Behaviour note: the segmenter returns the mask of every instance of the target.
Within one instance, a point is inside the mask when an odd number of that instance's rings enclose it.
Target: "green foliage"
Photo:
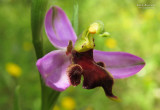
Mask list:
[[[106,43],[109,38],[99,38],[95,37],[96,45],[96,49],[108,51],[123,51],[131,53],[141,57],[145,60],[146,64],[145,68],[136,75],[129,78],[123,79],[115,80],[115,84],[113,90],[116,95],[119,96],[122,101],[120,103],[114,102],[108,99],[101,88],[91,89],[93,90],[87,90],[83,89],[81,84],[77,87],[69,87],[66,91],[62,92],[56,104],[60,110],[65,110],[62,103],[64,97],[72,97],[76,104],[75,109],[78,110],[144,110],[159,110],[160,106],[160,85],[159,74],[160,60],[159,56],[160,50],[160,32],[159,28],[160,24],[160,15],[159,13],[160,9],[159,5],[160,5],[159,1],[152,2],[156,6],[152,8],[141,8],[137,7],[137,3],[145,3],[145,0],[141,0],[141,2],[136,0],[126,0],[122,1],[116,0],[115,1],[109,0],[79,0],[79,28],[78,33],[80,33],[88,26],[95,21],[100,20],[104,22],[106,31],[111,34],[111,38],[115,40],[114,48],[110,48],[108,43]],[[0,3],[0,45],[1,43],[0,50],[0,76],[0,110],[12,110],[14,107],[14,92],[17,85],[20,85],[19,94],[19,98],[20,106],[22,110],[40,110],[41,94],[39,75],[35,65],[36,59],[34,51],[32,44],[31,36],[30,13],[31,15],[31,0],[1,0]],[[48,8],[52,5],[57,5],[61,7],[67,14],[71,21],[73,17],[73,0],[56,0],[52,1],[50,0]],[[22,74],[19,78],[15,78],[11,76],[7,73],[5,64],[12,62],[20,66],[22,70]],[[49,42],[44,31],[43,30],[44,48],[45,53],[50,51],[54,49],[52,45]]]

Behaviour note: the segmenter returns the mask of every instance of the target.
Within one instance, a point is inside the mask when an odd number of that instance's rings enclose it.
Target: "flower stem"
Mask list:
[[[19,101],[19,90],[20,86],[18,85],[17,85],[14,92],[14,110],[20,110]]]
[[[77,35],[78,35],[78,10],[79,12],[78,0],[74,0],[74,9],[73,16],[72,25]]]
[[[48,0],[32,0],[31,15],[31,19],[32,35],[32,40],[35,50],[37,58],[38,59],[42,57],[43,57],[44,53],[43,55],[43,45],[42,32],[44,20],[45,13],[47,8]],[[51,108],[55,103],[60,93],[60,92],[55,91],[50,88],[47,87],[44,83],[40,75],[41,91],[41,110],[50,110]]]

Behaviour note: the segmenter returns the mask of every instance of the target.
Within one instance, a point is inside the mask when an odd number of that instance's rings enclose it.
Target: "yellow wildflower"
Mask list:
[[[60,109],[56,104],[53,108],[53,110],[60,110]]]
[[[21,68],[16,64],[9,62],[11,63],[7,63],[6,66],[6,71],[11,75],[15,77],[19,77],[21,74]]]
[[[108,48],[114,48],[118,45],[117,44],[116,40],[112,38],[108,38],[106,41],[106,43],[105,43]]]
[[[70,97],[64,97],[62,100],[62,106],[68,110],[72,110],[75,109],[75,104],[76,106],[74,99],[73,99]]]

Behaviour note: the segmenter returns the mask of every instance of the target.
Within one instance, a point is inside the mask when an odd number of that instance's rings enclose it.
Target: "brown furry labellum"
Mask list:
[[[81,79],[81,75],[83,75],[84,80],[83,81],[83,88],[88,89],[90,89],[101,86],[104,90],[106,95],[110,98],[113,99],[117,99],[117,97],[112,94],[112,87],[114,82],[113,79],[112,75],[104,68],[105,66],[106,65],[102,62],[98,62],[96,63],[93,58],[93,49],[90,50],[85,52],[77,52],[74,50],[73,49],[71,53],[72,55],[72,61],[74,63],[70,65],[68,69],[68,73],[70,80],[70,81],[73,86],[78,86],[76,85],[80,84]]]

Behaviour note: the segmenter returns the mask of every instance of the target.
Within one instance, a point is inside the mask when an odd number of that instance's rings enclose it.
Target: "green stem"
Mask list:
[[[45,12],[47,4],[48,1],[46,0],[32,0],[31,16],[31,20],[32,32],[32,37],[33,45],[34,45],[37,57],[37,59],[42,57],[43,55],[43,44],[42,35],[41,37],[43,23]]]
[[[77,35],[78,35],[78,13],[79,9],[78,4],[78,0],[74,0],[74,7],[73,18],[72,25]]]
[[[42,57],[43,57],[44,53],[43,55],[43,44],[42,33],[44,17],[46,12],[48,1],[49,0],[32,0],[31,15],[31,19],[32,35],[32,39],[36,54],[37,58],[38,59]],[[60,92],[55,91],[50,88],[47,87],[44,83],[40,75],[41,91],[41,110],[50,110],[51,108],[55,103],[60,93]]]
[[[19,90],[20,86],[16,86],[14,93],[14,110],[20,110],[19,101]]]

